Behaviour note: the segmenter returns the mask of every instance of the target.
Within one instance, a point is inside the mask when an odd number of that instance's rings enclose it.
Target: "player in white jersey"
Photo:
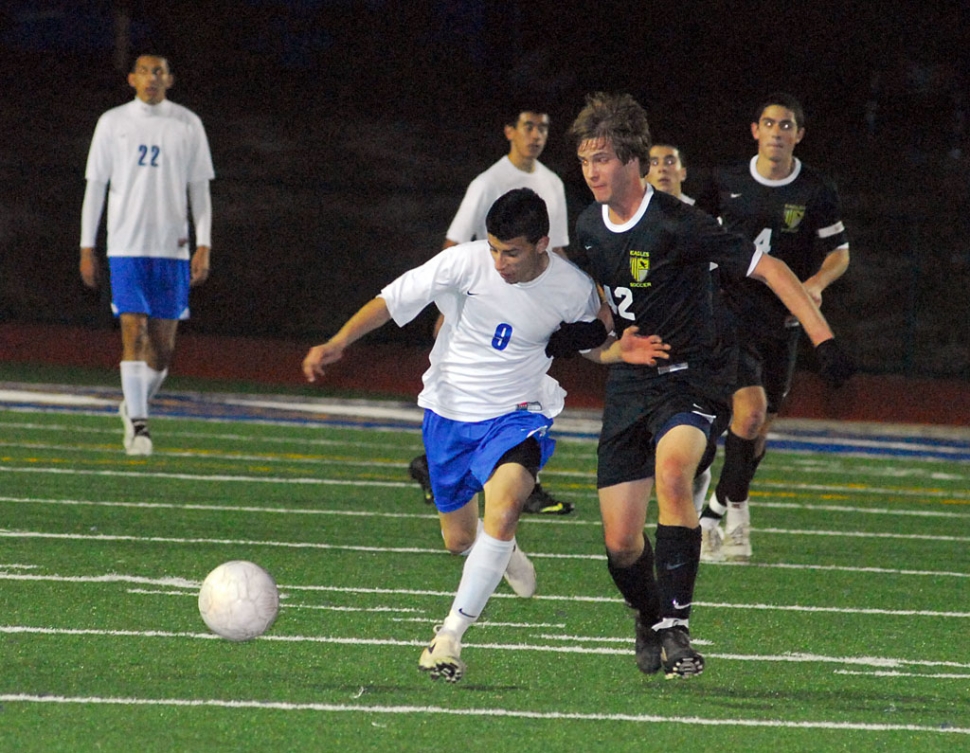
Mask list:
[[[535,591],[535,569],[516,544],[516,529],[521,510],[534,485],[536,475],[552,454],[554,442],[548,435],[555,416],[563,409],[564,390],[546,373],[552,361],[546,353],[556,335],[595,326],[600,334],[584,345],[592,361],[652,363],[667,356],[658,338],[629,336],[615,342],[596,317],[602,314],[598,294],[590,278],[570,263],[549,252],[549,222],[544,202],[530,189],[514,189],[498,199],[487,214],[487,239],[449,248],[392,282],[353,316],[329,341],[311,348],[302,365],[311,383],[343,355],[350,344],[389,320],[403,327],[431,303],[443,304],[450,315],[437,338],[417,403],[425,408],[423,434],[445,547],[453,553],[468,555],[450,613],[419,660],[419,668],[455,683],[466,669],[460,657],[462,634],[475,622],[504,575],[518,595],[529,598]],[[480,523],[477,492],[484,491],[484,518]]]
[[[212,212],[209,182],[215,177],[208,142],[201,120],[190,110],[165,99],[174,81],[166,58],[146,54],[137,58],[127,81],[137,94],[133,101],[105,112],[97,122],[88,157],[81,225],[80,273],[86,286],[97,288],[102,274],[94,243],[108,191],[107,248],[113,311],[120,319],[122,343],[121,379],[124,398],[118,410],[124,425],[124,448],[129,455],[150,455],[153,448],[147,423],[149,402],[165,378],[174,349],[178,320],[189,318],[188,288],[208,279]],[[190,255],[188,218],[190,209],[195,223],[196,249]]]
[[[486,214],[496,199],[514,188],[530,188],[544,200],[549,214],[551,250],[563,256],[569,242],[567,208],[564,185],[557,175],[539,161],[548,139],[549,116],[531,104],[522,104],[510,108],[502,131],[509,144],[509,152],[470,183],[458,210],[446,233],[445,248],[476,239],[481,240],[486,237]],[[525,512],[543,514],[569,514],[574,508],[573,504],[554,499],[538,482],[525,507]],[[408,472],[422,486],[426,503],[433,504],[433,492],[430,485],[426,456],[422,455],[412,459]],[[435,331],[443,325],[440,316]],[[441,308],[442,314],[449,313]]]

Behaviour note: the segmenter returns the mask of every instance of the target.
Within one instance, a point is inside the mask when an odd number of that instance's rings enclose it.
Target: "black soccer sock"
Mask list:
[[[715,493],[718,501],[726,506],[728,501],[741,502],[747,500],[749,495],[749,488],[760,460],[755,458],[755,448],[756,440],[750,440],[742,438],[728,431],[725,441],[725,458]]]
[[[654,554],[649,540],[644,536],[644,550],[640,557],[629,567],[617,567],[609,556],[607,562],[609,572],[621,594],[629,606],[640,612],[647,624],[652,624],[660,620],[660,604],[656,578],[654,572]]]
[[[661,619],[689,620],[694,587],[698,571],[701,545],[701,527],[691,528],[658,524],[656,531],[656,561],[657,585],[659,590]]]

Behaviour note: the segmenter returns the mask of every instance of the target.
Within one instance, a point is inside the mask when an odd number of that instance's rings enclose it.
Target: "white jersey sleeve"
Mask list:
[[[451,420],[476,421],[494,418],[516,410],[534,410],[553,418],[563,409],[565,392],[547,373],[551,360],[545,354],[546,342],[563,321],[592,321],[599,310],[599,299],[592,281],[578,268],[554,254],[549,254],[549,266],[539,277],[526,283],[508,284],[497,274],[485,240],[446,249],[423,265],[403,275],[380,291],[395,322],[407,323],[430,302],[450,295],[454,314],[440,333],[430,356],[430,367],[423,376],[424,386],[417,403]]]

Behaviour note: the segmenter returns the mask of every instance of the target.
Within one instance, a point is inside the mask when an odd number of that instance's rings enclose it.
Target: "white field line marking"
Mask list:
[[[167,449],[154,454],[166,458],[188,458],[200,460],[211,460],[231,462],[309,464],[320,466],[361,466],[367,468],[395,469],[408,467],[408,462],[391,460],[359,459],[347,456],[329,457],[304,453],[269,453],[249,454],[220,451]],[[35,443],[12,443],[0,441],[0,447],[15,447],[30,450],[49,450],[59,452],[86,452],[118,455],[118,448],[114,445],[83,446],[75,445],[70,446]]]
[[[17,403],[30,403],[48,405],[77,406],[101,406],[106,407],[117,406],[118,400],[98,398],[86,395],[27,391],[21,390],[0,389],[0,402]]]
[[[0,529],[0,538],[27,538],[90,541],[135,541],[152,543],[241,545],[246,546],[261,546],[282,548],[399,553],[427,553],[442,554],[445,550],[414,547],[386,547],[355,545],[335,545],[318,542],[295,542],[169,537],[144,537],[116,534],[76,534],[22,531]],[[865,532],[761,528],[752,527],[751,532],[761,534],[798,535],[853,538],[859,539],[924,541],[964,543],[970,542],[970,537],[936,535]],[[601,560],[605,555],[595,554],[573,554],[569,553],[547,554],[530,552],[528,556],[564,559]]]
[[[0,502],[52,505],[110,507],[149,509],[162,509],[229,512],[236,512],[249,514],[257,513],[293,515],[325,515],[355,517],[393,518],[438,520],[437,514],[401,513],[388,513],[368,511],[311,509],[224,505],[213,504],[122,502],[79,500],[62,500],[6,497],[0,496]]]
[[[331,479],[300,477],[280,477],[190,474],[127,471],[93,470],[57,468],[27,468],[0,466],[0,472],[17,473],[47,473],[59,475],[70,475],[175,480],[196,482],[200,481],[258,483],[353,486],[393,488],[413,488],[414,482],[373,481],[354,479]]]
[[[933,571],[887,568],[784,563],[706,563],[704,567],[734,567],[826,572],[834,572],[934,577],[970,578],[970,573],[950,571]],[[557,554],[553,553],[530,552],[529,556],[534,559],[582,559],[600,561],[605,559],[604,555]],[[18,533],[0,529],[0,538],[18,538]],[[72,535],[58,534],[62,538],[70,538],[74,540],[92,538],[86,535],[76,534]],[[228,542],[234,546],[254,543],[233,540]],[[394,552],[399,550],[375,548],[369,551],[386,552]],[[442,553],[442,550],[416,550],[420,553]],[[292,588],[302,588],[311,589],[324,587],[295,586]],[[330,549],[339,550],[343,547],[331,546]],[[392,514],[384,514],[389,517],[396,517]],[[270,547],[274,544],[266,542]],[[39,536],[48,534],[35,534]]]
[[[721,609],[748,609],[764,611],[854,614],[868,615],[970,619],[970,612],[948,612],[928,610],[891,610],[874,608],[818,607],[799,605],[755,604],[739,604],[699,601],[694,601],[695,606]],[[83,583],[136,583],[140,585],[156,585],[190,590],[199,589],[201,582],[175,578],[152,579],[147,577],[118,574],[109,574],[97,576],[81,576],[43,575],[0,572],[0,581]],[[288,591],[407,596],[452,597],[454,592],[408,589],[370,588],[312,585],[280,585],[281,599],[289,598]],[[568,595],[536,594],[531,599],[535,601],[545,601],[583,603],[621,603],[619,597]],[[513,594],[496,592],[490,598],[520,598]]]
[[[392,518],[437,519],[437,514],[422,513],[386,513],[367,511],[312,509],[285,507],[245,506],[226,504],[139,502],[125,502],[102,500],[82,500],[0,496],[0,502],[46,505],[51,505],[188,510],[245,513],[258,513],[292,515],[329,515],[357,517],[388,517]],[[764,502],[759,500],[756,506],[791,510],[795,509],[813,512],[838,512],[926,518],[957,519],[970,518],[970,513],[930,510],[896,510],[888,508],[873,508]],[[562,524],[601,525],[599,520],[577,520],[560,516],[547,516],[536,518],[523,518],[524,521]]]
[[[166,436],[212,440],[237,441],[249,444],[272,444],[310,446],[328,446],[385,449],[403,449],[418,451],[423,450],[423,445],[417,443],[406,446],[389,442],[371,442],[348,439],[330,439],[305,436],[289,436],[283,437],[247,434],[188,431],[184,430],[175,430],[170,432],[166,431]],[[25,422],[0,422],[0,428],[12,428],[31,431],[66,432],[73,434],[101,434],[115,437],[119,434],[119,430],[112,428],[88,427],[59,424],[41,424]],[[352,428],[347,431],[362,431]],[[9,446],[17,446],[12,441]]]
[[[349,440],[322,439],[303,436],[277,437],[224,433],[174,430],[170,436],[199,439],[238,441],[248,444],[295,444],[301,446],[348,446],[383,449],[406,449],[410,451],[420,451],[421,445],[417,444],[406,447],[386,442],[365,442]],[[856,469],[854,473],[868,476],[915,477],[925,476],[938,479],[959,480],[966,478],[965,474],[948,474],[920,468],[886,468],[881,466],[870,469]],[[0,426],[26,430],[117,435],[116,429],[22,422],[2,422]],[[797,457],[783,469],[803,473],[838,472],[837,461],[823,460],[819,461]],[[563,435],[563,447],[556,456],[560,458],[570,455],[570,445],[576,445],[576,452],[584,452],[595,443],[594,439]],[[905,447],[936,452],[958,452],[961,450],[942,448],[936,445],[928,446],[904,444]],[[772,454],[803,456],[805,452],[774,448]],[[573,475],[572,472],[551,469],[546,471],[548,475]],[[937,458],[905,458],[920,464]],[[303,427],[315,432],[324,427],[315,424]],[[399,434],[401,429],[386,427],[381,430]],[[279,425],[280,422],[258,421],[253,423]],[[347,431],[371,431],[363,427],[357,429],[350,427]],[[205,418],[206,422],[217,422],[219,418]],[[771,458],[764,468],[772,469]],[[880,442],[868,440],[876,447]],[[407,433],[413,433],[414,429],[406,429]],[[17,446],[16,442],[8,445]]]
[[[647,724],[719,727],[764,728],[810,730],[810,729],[867,732],[921,732],[945,734],[970,734],[970,728],[901,724],[887,724],[817,721],[790,721],[779,719],[721,719],[694,717],[566,712],[540,712],[521,710],[478,708],[459,709],[433,706],[395,706],[278,702],[211,699],[169,699],[125,698],[12,694],[2,694],[0,698],[1,703],[23,703],[58,704],[211,708],[283,711],[402,715],[440,715],[475,718],[518,718],[536,720],[606,721],[613,722],[620,721]]]
[[[706,657],[730,661],[811,664],[835,664],[841,666],[859,666],[883,669],[896,669],[910,667],[939,667],[970,670],[970,664],[948,661],[914,660],[883,657],[864,657],[830,656],[795,652],[763,655],[704,653]],[[143,638],[225,640],[214,634],[182,631],[147,631],[41,627],[9,625],[0,625],[0,634],[18,635],[71,636],[86,636],[116,638]],[[428,643],[424,640],[403,640],[387,638],[287,635],[267,633],[252,640],[261,642],[294,643],[315,643],[337,645],[402,647],[424,647]],[[517,643],[463,643],[463,648],[504,651],[521,651],[563,654],[591,654],[609,656],[629,656],[632,652],[629,637],[624,648],[615,648],[608,646],[559,646]]]
[[[932,571],[892,568],[866,567],[785,563],[706,563],[704,567],[742,567],[812,571],[939,577],[969,578],[970,573],[951,571]],[[383,513],[352,511],[292,510],[293,514],[314,514],[359,517],[412,518],[437,519],[436,515],[424,515],[401,513]],[[97,504],[139,507],[156,506],[161,508],[225,510],[229,508],[218,506],[192,505],[172,505],[165,503],[126,503],[49,500],[35,500],[60,504]],[[81,534],[59,534],[16,532],[0,528],[0,537],[13,538],[32,536],[41,537],[57,537],[74,540],[83,540],[93,537]],[[606,556],[595,554],[584,555],[531,552],[529,557],[543,559],[580,559],[602,561]],[[285,543],[240,541],[221,541],[177,539],[165,539],[182,543],[225,543],[236,545],[245,545],[289,546]],[[536,520],[530,519],[527,523],[586,525],[600,525],[599,521],[563,521],[551,517]],[[267,512],[274,513],[284,511],[277,508],[233,507],[232,510],[243,512]],[[328,545],[296,544],[292,546],[353,550],[355,548]],[[374,548],[366,551],[387,552],[403,551],[398,549]],[[412,550],[419,553],[441,553],[441,550]],[[803,534],[805,530],[795,530],[793,534]],[[12,499],[0,497],[0,502]],[[36,501],[14,499],[13,501]]]
[[[352,485],[393,488],[414,487],[414,482],[379,481],[346,479],[331,479],[299,477],[238,476],[203,474],[182,474],[142,471],[93,470],[50,467],[38,467],[0,466],[0,472],[19,473],[46,473],[62,475],[72,475],[225,482],[230,481],[293,484]],[[893,497],[915,497],[921,499],[970,500],[970,492],[955,490],[872,487],[858,485],[846,486],[759,482],[761,486],[781,489],[788,493],[795,493],[808,491],[842,495],[873,495]],[[779,503],[757,500],[759,505],[785,505],[793,503]],[[403,467],[403,464],[387,463],[383,467]],[[544,472],[544,475],[568,475],[563,473]],[[581,473],[583,477],[592,479],[592,474]],[[765,493],[754,492],[755,498]]]
[[[970,518],[970,513],[934,510],[913,510],[884,508],[852,507],[843,505],[811,504],[774,502],[757,498],[755,507],[777,509],[817,512],[831,512],[916,517],[951,519],[965,519]],[[970,494],[964,495],[958,492],[946,496],[965,496],[970,500]]]
[[[958,679],[966,681],[970,678],[970,673],[919,673],[892,671],[884,671],[880,670],[872,671],[862,671],[836,670],[833,674],[842,675],[873,677],[903,677],[933,679]]]
[[[798,483],[759,481],[754,486],[782,490],[789,492],[820,492],[824,494],[842,494],[846,495],[861,494],[867,494],[885,496],[898,496],[959,498],[970,500],[970,492],[956,489],[934,489],[878,487],[856,484],[843,486],[839,485],[825,485]],[[768,496],[765,492],[754,491],[753,496]],[[763,504],[760,500],[756,504]]]

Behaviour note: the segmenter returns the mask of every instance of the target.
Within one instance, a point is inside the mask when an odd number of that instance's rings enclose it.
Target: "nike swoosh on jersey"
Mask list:
[[[732,199],[741,197],[742,195],[742,193],[733,193],[733,192],[729,194]]]

